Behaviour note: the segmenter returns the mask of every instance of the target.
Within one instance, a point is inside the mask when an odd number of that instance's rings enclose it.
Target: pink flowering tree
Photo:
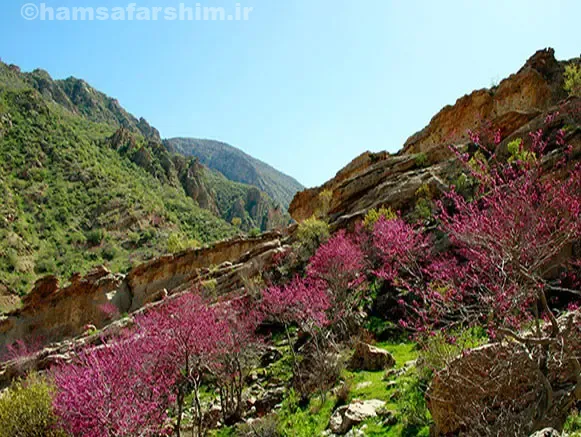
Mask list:
[[[226,324],[227,328],[226,334],[219,342],[213,358],[209,363],[208,368],[214,379],[219,392],[223,419],[224,423],[230,425],[239,421],[243,413],[243,392],[245,380],[252,365],[255,361],[257,353],[262,345],[261,339],[256,335],[256,331],[263,318],[262,312],[253,309],[253,304],[247,296],[219,304],[216,308],[220,320]]]
[[[143,336],[143,341],[163,351],[163,357],[174,377],[173,391],[176,397],[177,415],[175,430],[176,435],[180,435],[181,430],[185,399],[189,393],[193,393],[193,410],[196,420],[196,426],[199,436],[203,435],[203,411],[199,395],[204,375],[219,349],[228,339],[228,326],[226,322],[221,320],[215,307],[209,307],[197,294],[189,293],[178,298],[170,300],[144,316],[136,320],[138,327],[138,335]]]
[[[294,386],[306,397],[310,391],[308,380],[314,380],[322,395],[324,394],[323,385],[327,362],[325,358],[326,352],[321,346],[322,330],[330,324],[327,316],[327,312],[331,306],[331,301],[328,291],[321,281],[297,277],[285,286],[272,286],[263,291],[261,309],[266,319],[271,319],[283,325],[293,359]],[[310,355],[314,364],[315,372],[308,371],[301,366],[302,362],[297,354],[296,345],[291,336],[290,329],[291,325],[297,325],[300,331],[307,335],[310,345],[314,348],[314,352]]]
[[[363,283],[365,279],[365,259],[364,254],[359,245],[352,236],[341,230],[328,241],[319,247],[307,266],[307,278],[318,287],[326,290],[329,298],[329,306],[327,313],[329,321],[334,325],[342,324],[347,332],[357,323],[356,318],[358,308],[361,303],[362,294],[364,290]]]
[[[570,268],[570,249],[581,237],[581,168],[566,166],[567,154],[549,174],[545,168],[545,152],[549,145],[541,131],[531,135],[531,148],[525,151],[522,143],[509,163],[480,159],[478,166],[464,158],[470,173],[479,180],[480,186],[474,201],[468,201],[452,190],[440,204],[439,229],[448,238],[451,248],[448,254],[433,254],[429,263],[413,269],[415,275],[423,275],[424,283],[406,287],[415,298],[413,304],[408,306],[409,318],[403,323],[420,331],[487,325],[492,338],[507,337],[525,346],[537,360],[540,374],[544,379],[545,402],[537,414],[542,418],[561,414],[581,397],[581,368],[571,342],[575,327],[574,315],[566,324],[559,323],[555,311],[549,304],[549,295],[557,293],[579,299],[581,293],[553,280],[563,270]],[[553,388],[550,379],[550,365],[562,370],[571,367],[577,375],[577,383],[564,394],[563,388]],[[401,275],[391,273],[399,270],[395,259],[389,260],[380,275],[401,281]],[[519,332],[525,326],[532,326],[532,331],[526,335]],[[557,146],[567,150],[562,143],[562,136],[556,135]],[[419,253],[416,259],[423,260]]]
[[[174,372],[168,372],[163,349],[158,349],[133,337],[82,353],[73,363],[62,366],[54,371],[54,379],[57,390],[54,402],[54,408],[64,427],[71,435],[87,437],[132,436],[136,435],[149,436],[157,436],[163,432],[167,417],[165,413],[175,399],[171,391],[175,377]]]

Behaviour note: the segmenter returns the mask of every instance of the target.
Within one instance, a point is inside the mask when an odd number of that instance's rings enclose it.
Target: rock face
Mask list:
[[[359,342],[349,364],[351,368],[355,370],[376,371],[384,370],[395,366],[395,361],[392,355],[387,351],[365,343]]]
[[[454,360],[442,371],[436,375],[427,393],[428,407],[434,420],[436,435],[450,435],[469,430],[479,435],[477,430],[483,427],[489,430],[504,430],[511,429],[515,435],[527,435],[535,429],[526,429],[535,421],[537,428],[550,427],[561,429],[567,417],[558,411],[541,420],[535,416],[539,409],[546,401],[543,379],[535,356],[518,343],[512,342],[505,342],[487,345],[470,351]],[[555,391],[553,403],[556,407],[569,399],[575,386],[577,373],[572,363],[562,368],[552,361],[548,365],[548,380]],[[553,345],[552,355],[566,363],[568,354],[579,354],[581,350],[581,312],[577,312],[572,320],[572,332],[567,334],[567,338],[572,339],[572,351],[562,350],[560,345]],[[563,329],[568,323],[569,316],[559,319]]]
[[[388,205],[398,210],[406,210],[411,208],[415,200],[416,193],[420,187],[427,186],[436,193],[445,187],[442,177],[447,167],[446,163],[438,163],[426,169],[413,155],[392,156],[385,154],[374,154],[367,152],[356,160],[360,163],[354,169],[349,171],[343,170],[333,179],[321,187],[308,190],[298,193],[291,204],[289,211],[294,219],[300,222],[316,214],[321,206],[321,192],[331,192],[332,196],[328,214],[331,222],[341,226],[363,216],[368,209]]]
[[[535,53],[519,71],[501,82],[496,88],[476,91],[458,100],[455,105],[446,107],[432,119],[428,126],[408,139],[402,151],[396,155],[366,152],[358,157],[343,169],[332,179],[320,187],[305,190],[297,194],[290,205],[289,212],[296,221],[302,221],[318,213],[322,205],[324,192],[332,193],[328,216],[334,227],[344,227],[365,214],[369,209],[384,206],[388,206],[406,213],[415,205],[418,188],[427,186],[436,197],[442,189],[447,187],[447,176],[454,171],[454,157],[448,145],[466,146],[469,142],[468,129],[478,130],[486,122],[495,129],[500,129],[503,137],[510,137],[518,131],[524,139],[531,130],[522,130],[544,122],[546,114],[559,102],[565,98],[563,74],[565,63],[556,60],[552,48]]]
[[[51,276],[40,279],[34,288],[24,299],[22,308],[0,318],[0,348],[20,339],[37,340],[46,343],[78,335],[83,332],[83,326],[91,324],[100,329],[123,314],[135,311],[147,304],[161,298],[163,294],[171,294],[207,280],[215,280],[217,292],[233,291],[243,286],[245,278],[252,278],[268,265],[274,255],[284,250],[283,233],[271,232],[256,238],[240,238],[220,242],[206,248],[190,250],[174,255],[162,257],[133,269],[126,275],[114,275],[103,267],[97,268],[84,277],[76,275],[71,278],[71,284],[61,288],[56,278]]]
[[[486,121],[501,129],[503,135],[508,135],[567,96],[563,88],[563,78],[564,66],[555,59],[553,48],[536,52],[517,73],[502,81],[497,87],[476,91],[459,99],[454,105],[445,107],[433,118],[428,126],[408,139],[404,146],[404,154],[428,153],[435,148],[440,149],[443,144],[460,143],[468,141],[467,130],[478,128],[482,122]]]
[[[329,429],[336,434],[345,434],[354,426],[359,424],[370,418],[377,416],[377,411],[381,408],[385,406],[385,402],[380,400],[371,400],[363,401],[355,400],[350,405],[339,407],[333,414],[329,423]]]

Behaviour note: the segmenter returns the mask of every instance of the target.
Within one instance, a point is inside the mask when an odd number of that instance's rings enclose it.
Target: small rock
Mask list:
[[[398,423],[397,414],[395,411],[387,409],[384,406],[376,411],[377,416],[381,417],[383,426],[392,426]]]
[[[387,351],[365,343],[359,342],[351,359],[350,364],[351,369],[356,370],[377,371],[393,367],[395,365],[395,361],[392,355]]]
[[[385,380],[389,380],[393,378],[396,378],[402,375],[406,372],[405,371],[404,369],[398,369],[392,368],[394,369],[388,369],[385,373],[383,379]]]
[[[346,406],[339,407],[333,414],[329,423],[329,429],[336,434],[345,434],[354,426],[372,417],[376,417],[377,415],[376,411],[385,406],[385,402],[380,400],[373,400],[361,401],[357,400]]]
[[[260,359],[260,362],[262,367],[266,367],[280,360],[283,356],[282,354],[277,348],[273,347],[269,347],[262,355]]]
[[[366,382],[362,382],[358,384],[357,383],[356,389],[359,390],[366,388],[372,385],[373,384],[369,381],[364,381]]]
[[[561,437],[561,434],[556,430],[552,428],[546,428],[531,435],[531,437]]]

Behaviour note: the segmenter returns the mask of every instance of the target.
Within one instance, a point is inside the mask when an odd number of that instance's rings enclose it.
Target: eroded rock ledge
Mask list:
[[[23,307],[0,318],[0,349],[18,340],[24,340],[28,343],[41,342],[45,344],[81,334],[86,324],[101,328],[120,318],[125,313],[131,313],[169,293],[184,289],[198,281],[211,280],[215,281],[217,292],[233,291],[242,286],[245,279],[253,277],[269,264],[274,254],[284,250],[285,240],[290,231],[266,233],[256,238],[239,238],[219,242],[211,246],[162,257],[134,268],[127,275],[113,274],[104,267],[97,267],[84,277],[76,275],[71,278],[70,284],[60,288],[58,279],[52,275],[39,279],[32,290],[23,300]]]
[[[398,154],[365,152],[350,163],[332,179],[320,187],[305,190],[296,195],[289,208],[290,215],[299,222],[318,213],[326,196],[320,196],[324,192],[330,193],[329,218],[335,227],[343,227],[364,215],[367,210],[381,206],[389,206],[404,213],[414,207],[417,189],[427,185],[435,196],[446,186],[446,179],[454,169],[455,157],[448,145],[469,146],[468,129],[477,130],[485,123],[501,132],[503,138],[513,139],[516,135],[526,140],[529,132],[545,126],[546,115],[561,111],[560,119],[553,123],[554,130],[569,127],[567,142],[578,133],[570,127],[579,126],[579,120],[564,120],[564,115],[572,106],[579,105],[579,100],[566,103],[566,111],[560,110],[565,97],[563,73],[566,65],[577,60],[556,61],[553,48],[536,52],[518,72],[505,79],[496,87],[476,91],[459,99],[453,106],[448,106],[441,110],[424,129],[410,137]],[[501,146],[506,148],[506,140]]]

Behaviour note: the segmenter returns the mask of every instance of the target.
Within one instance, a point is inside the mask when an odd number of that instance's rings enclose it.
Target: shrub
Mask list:
[[[516,139],[507,144],[507,149],[510,155],[508,161],[509,163],[522,161],[523,162],[530,162],[535,161],[536,157],[535,153],[523,149],[524,144],[522,139]]]
[[[405,376],[400,379],[401,394],[398,400],[398,404],[402,422],[407,427],[420,428],[429,425],[431,421],[431,417],[427,407],[425,396],[427,388],[427,382],[421,378],[416,372],[412,370]]]
[[[423,374],[428,375],[442,369],[452,360],[459,356],[463,351],[483,345],[489,340],[483,328],[471,328],[456,333],[448,332],[450,333],[439,332],[425,341],[420,354],[420,367]]]
[[[169,253],[178,253],[189,249],[196,248],[201,246],[200,242],[194,239],[188,239],[182,235],[178,233],[172,233],[168,238],[167,245],[167,249]]]
[[[372,230],[375,225],[379,220],[380,218],[384,218],[386,220],[393,220],[397,218],[397,214],[390,208],[382,207],[378,209],[370,209],[367,213],[363,221],[363,224],[366,229]]]
[[[567,420],[564,427],[564,432],[568,433],[571,437],[581,437],[581,414],[579,410],[574,410],[570,415]]]
[[[86,239],[89,244],[93,246],[97,246],[100,245],[105,238],[106,234],[105,230],[101,228],[97,229],[95,229],[88,232],[86,236]]]
[[[231,224],[234,226],[238,228],[240,227],[242,223],[242,219],[238,217],[234,217],[233,219],[232,217]]]
[[[248,234],[250,236],[248,237],[254,238],[259,237],[261,234],[261,232],[259,228],[254,228],[250,230]]]
[[[300,257],[305,261],[309,259],[314,254],[318,247],[329,239],[330,235],[329,227],[327,223],[314,217],[312,217],[300,223],[296,234],[299,253]]]
[[[429,159],[426,153],[417,153],[414,158],[416,166],[422,168],[428,167],[430,164]]]
[[[570,96],[581,96],[581,67],[578,65],[568,65],[565,69],[565,82],[564,89],[568,92]]]
[[[117,247],[111,245],[106,247],[102,250],[102,256],[105,260],[110,261],[114,260],[118,255],[119,251]]]
[[[65,436],[65,433],[58,428],[58,421],[52,409],[52,397],[54,389],[47,381],[36,374],[31,374],[27,379],[14,382],[11,386],[0,398],[0,437],[29,437],[44,436],[48,437]]]

